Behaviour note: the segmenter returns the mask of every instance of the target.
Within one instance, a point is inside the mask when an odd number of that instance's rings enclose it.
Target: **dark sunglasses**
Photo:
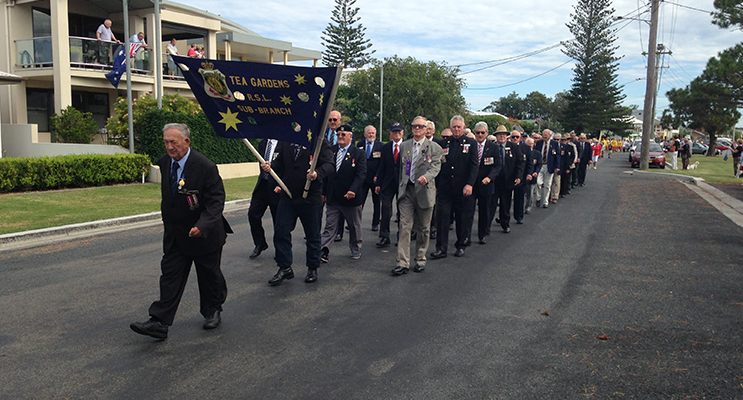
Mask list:
[[[331,122],[338,121],[338,119],[336,118],[329,118],[330,123]]]

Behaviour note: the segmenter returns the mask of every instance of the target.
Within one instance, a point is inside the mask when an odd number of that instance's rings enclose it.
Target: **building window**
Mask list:
[[[109,117],[109,98],[107,93],[101,93],[78,91],[73,91],[72,96],[72,106],[82,112],[90,112],[99,129],[104,128]]]
[[[54,104],[53,90],[49,89],[43,89],[27,88],[26,92],[27,104],[27,119],[29,124],[38,124],[38,132],[50,132],[50,118],[53,114]]]

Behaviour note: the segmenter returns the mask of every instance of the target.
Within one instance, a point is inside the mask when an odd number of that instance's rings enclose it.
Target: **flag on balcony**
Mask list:
[[[105,75],[115,88],[118,88],[119,82],[121,78],[126,71],[126,60],[124,48],[123,46],[120,46],[119,50],[115,59],[113,63],[113,70]],[[141,43],[130,43],[130,49],[129,53],[131,59],[136,55],[137,50],[141,47]]]
[[[172,56],[218,136],[233,138],[272,138],[313,148],[313,139],[323,134],[324,121],[332,90],[340,69],[333,67],[318,68],[232,61],[207,60],[180,56]]]

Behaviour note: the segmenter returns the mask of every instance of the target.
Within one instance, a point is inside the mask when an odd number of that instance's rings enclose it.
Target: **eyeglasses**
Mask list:
[[[521,137],[517,136],[511,136],[510,139],[518,139]]]
[[[412,129],[424,129],[428,127],[426,125],[414,124],[412,125]]]
[[[486,134],[489,132],[485,131],[475,131],[475,134]]]
[[[353,136],[353,133],[345,132],[337,132],[338,136]]]
[[[334,122],[339,120],[336,118],[329,118],[329,122]]]

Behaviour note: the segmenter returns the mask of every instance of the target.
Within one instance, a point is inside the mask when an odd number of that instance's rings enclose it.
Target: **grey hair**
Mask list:
[[[435,121],[429,120],[427,121],[427,125],[431,127],[435,130],[436,128],[436,126],[434,122]]]
[[[376,129],[373,125],[367,125],[364,129],[364,134],[370,129],[368,128],[372,128],[375,129],[376,132]]]
[[[525,141],[526,144],[529,145],[533,143],[534,143],[534,139],[530,137],[528,137]]]
[[[414,121],[418,119],[423,119],[423,120],[428,122],[427,118],[426,118],[422,116],[417,116],[415,117],[414,117],[412,121]]]
[[[455,120],[460,120],[464,125],[464,118],[460,115],[456,115],[452,117],[450,121],[450,126],[452,125]]]
[[[137,35],[139,36],[140,35],[144,36],[144,33],[142,32],[138,32]]]
[[[190,131],[186,124],[176,123],[167,123],[163,128],[163,133],[169,129],[173,129],[177,130],[182,134],[184,138],[190,138]]]
[[[483,128],[484,126],[485,131],[488,131],[488,127],[487,123],[483,121],[480,121],[476,123],[474,127],[474,128],[476,132],[479,128]]]

